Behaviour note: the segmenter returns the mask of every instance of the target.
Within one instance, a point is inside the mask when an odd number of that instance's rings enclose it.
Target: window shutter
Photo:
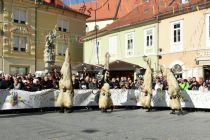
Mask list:
[[[58,23],[58,30],[61,31],[62,31],[62,23],[63,25],[62,20],[59,20]]]
[[[15,36],[13,38],[13,48],[18,48],[19,44],[19,37]]]
[[[14,17],[14,21],[17,21],[18,23],[19,19],[19,10],[18,9],[14,9],[13,13]]]
[[[112,36],[114,37],[110,37],[109,40],[109,53],[111,56],[112,57],[116,57],[117,53],[117,36]]]
[[[26,51],[26,44],[27,40],[26,37],[20,37],[20,51]]]
[[[66,32],[70,31],[69,30],[68,26],[69,28],[68,23],[67,21],[63,21],[63,28],[66,29]]]
[[[26,21],[26,11],[22,10],[18,10],[20,11],[19,15],[20,13],[20,21],[21,23],[25,23]]]

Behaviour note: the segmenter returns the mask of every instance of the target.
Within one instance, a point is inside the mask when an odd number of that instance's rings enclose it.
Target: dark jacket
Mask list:
[[[50,80],[46,81],[42,81],[42,89],[48,89],[53,88],[53,82]]]
[[[0,89],[12,89],[13,88],[13,84],[11,80],[2,80],[0,83]]]

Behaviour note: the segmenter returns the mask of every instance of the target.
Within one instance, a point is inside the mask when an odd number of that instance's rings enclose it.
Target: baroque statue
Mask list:
[[[45,45],[44,56],[45,68],[46,72],[49,72],[50,70],[50,66],[53,65],[54,65],[55,61],[55,44],[54,44],[56,37],[56,31],[54,28],[54,30],[49,32],[46,36],[45,41]]]

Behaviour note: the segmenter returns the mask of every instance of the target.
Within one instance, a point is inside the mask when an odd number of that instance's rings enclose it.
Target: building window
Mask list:
[[[113,37],[109,37],[109,53],[112,59],[113,58],[117,57],[117,36],[111,36]]]
[[[126,56],[133,56],[134,52],[134,33],[133,32],[131,33],[127,33],[126,36],[126,41],[125,46],[126,44]]]
[[[208,38],[210,38],[210,16],[208,16]]]
[[[28,73],[29,71],[29,67],[19,66],[10,66],[10,74],[14,74],[12,75],[19,74],[24,75]]]
[[[172,22],[171,25],[171,50],[172,52],[176,51],[180,51],[184,48],[182,48],[183,36],[183,28],[182,21],[178,21],[176,22]]]
[[[145,46],[148,47],[152,47],[153,45],[153,29],[148,29],[146,30],[145,31]]]
[[[174,32],[173,37],[174,40],[173,43],[177,43],[181,42],[181,32],[180,23],[176,23],[175,25],[174,23],[173,34]]]
[[[26,22],[26,11],[22,9],[16,8],[15,8],[13,12],[14,18],[13,17],[13,22],[23,24],[27,23]]]
[[[182,4],[186,4],[190,1],[187,0],[182,0]]]
[[[58,30],[62,32],[68,32],[69,30],[69,22],[65,20],[59,20],[58,23]]]
[[[145,55],[153,53],[154,45],[154,30],[155,29],[152,28],[144,30],[144,45]]]
[[[210,14],[207,14],[206,17],[206,47],[209,48],[210,48]]]
[[[13,50],[15,51],[26,52],[27,44],[27,37],[15,36],[13,38]]]
[[[68,45],[64,43],[61,43],[59,46],[58,51],[58,55],[63,56],[65,56],[65,52],[66,50]]]

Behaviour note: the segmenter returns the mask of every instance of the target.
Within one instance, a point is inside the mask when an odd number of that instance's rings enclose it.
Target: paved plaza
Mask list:
[[[118,109],[111,113],[102,113],[97,110],[77,110],[70,114],[64,113],[65,114],[60,114],[56,112],[39,112],[31,113],[9,114],[0,114],[0,139],[3,140],[210,140],[210,112],[185,112],[184,116],[170,115],[169,110],[148,112],[144,112],[146,111],[141,109],[132,110]]]

